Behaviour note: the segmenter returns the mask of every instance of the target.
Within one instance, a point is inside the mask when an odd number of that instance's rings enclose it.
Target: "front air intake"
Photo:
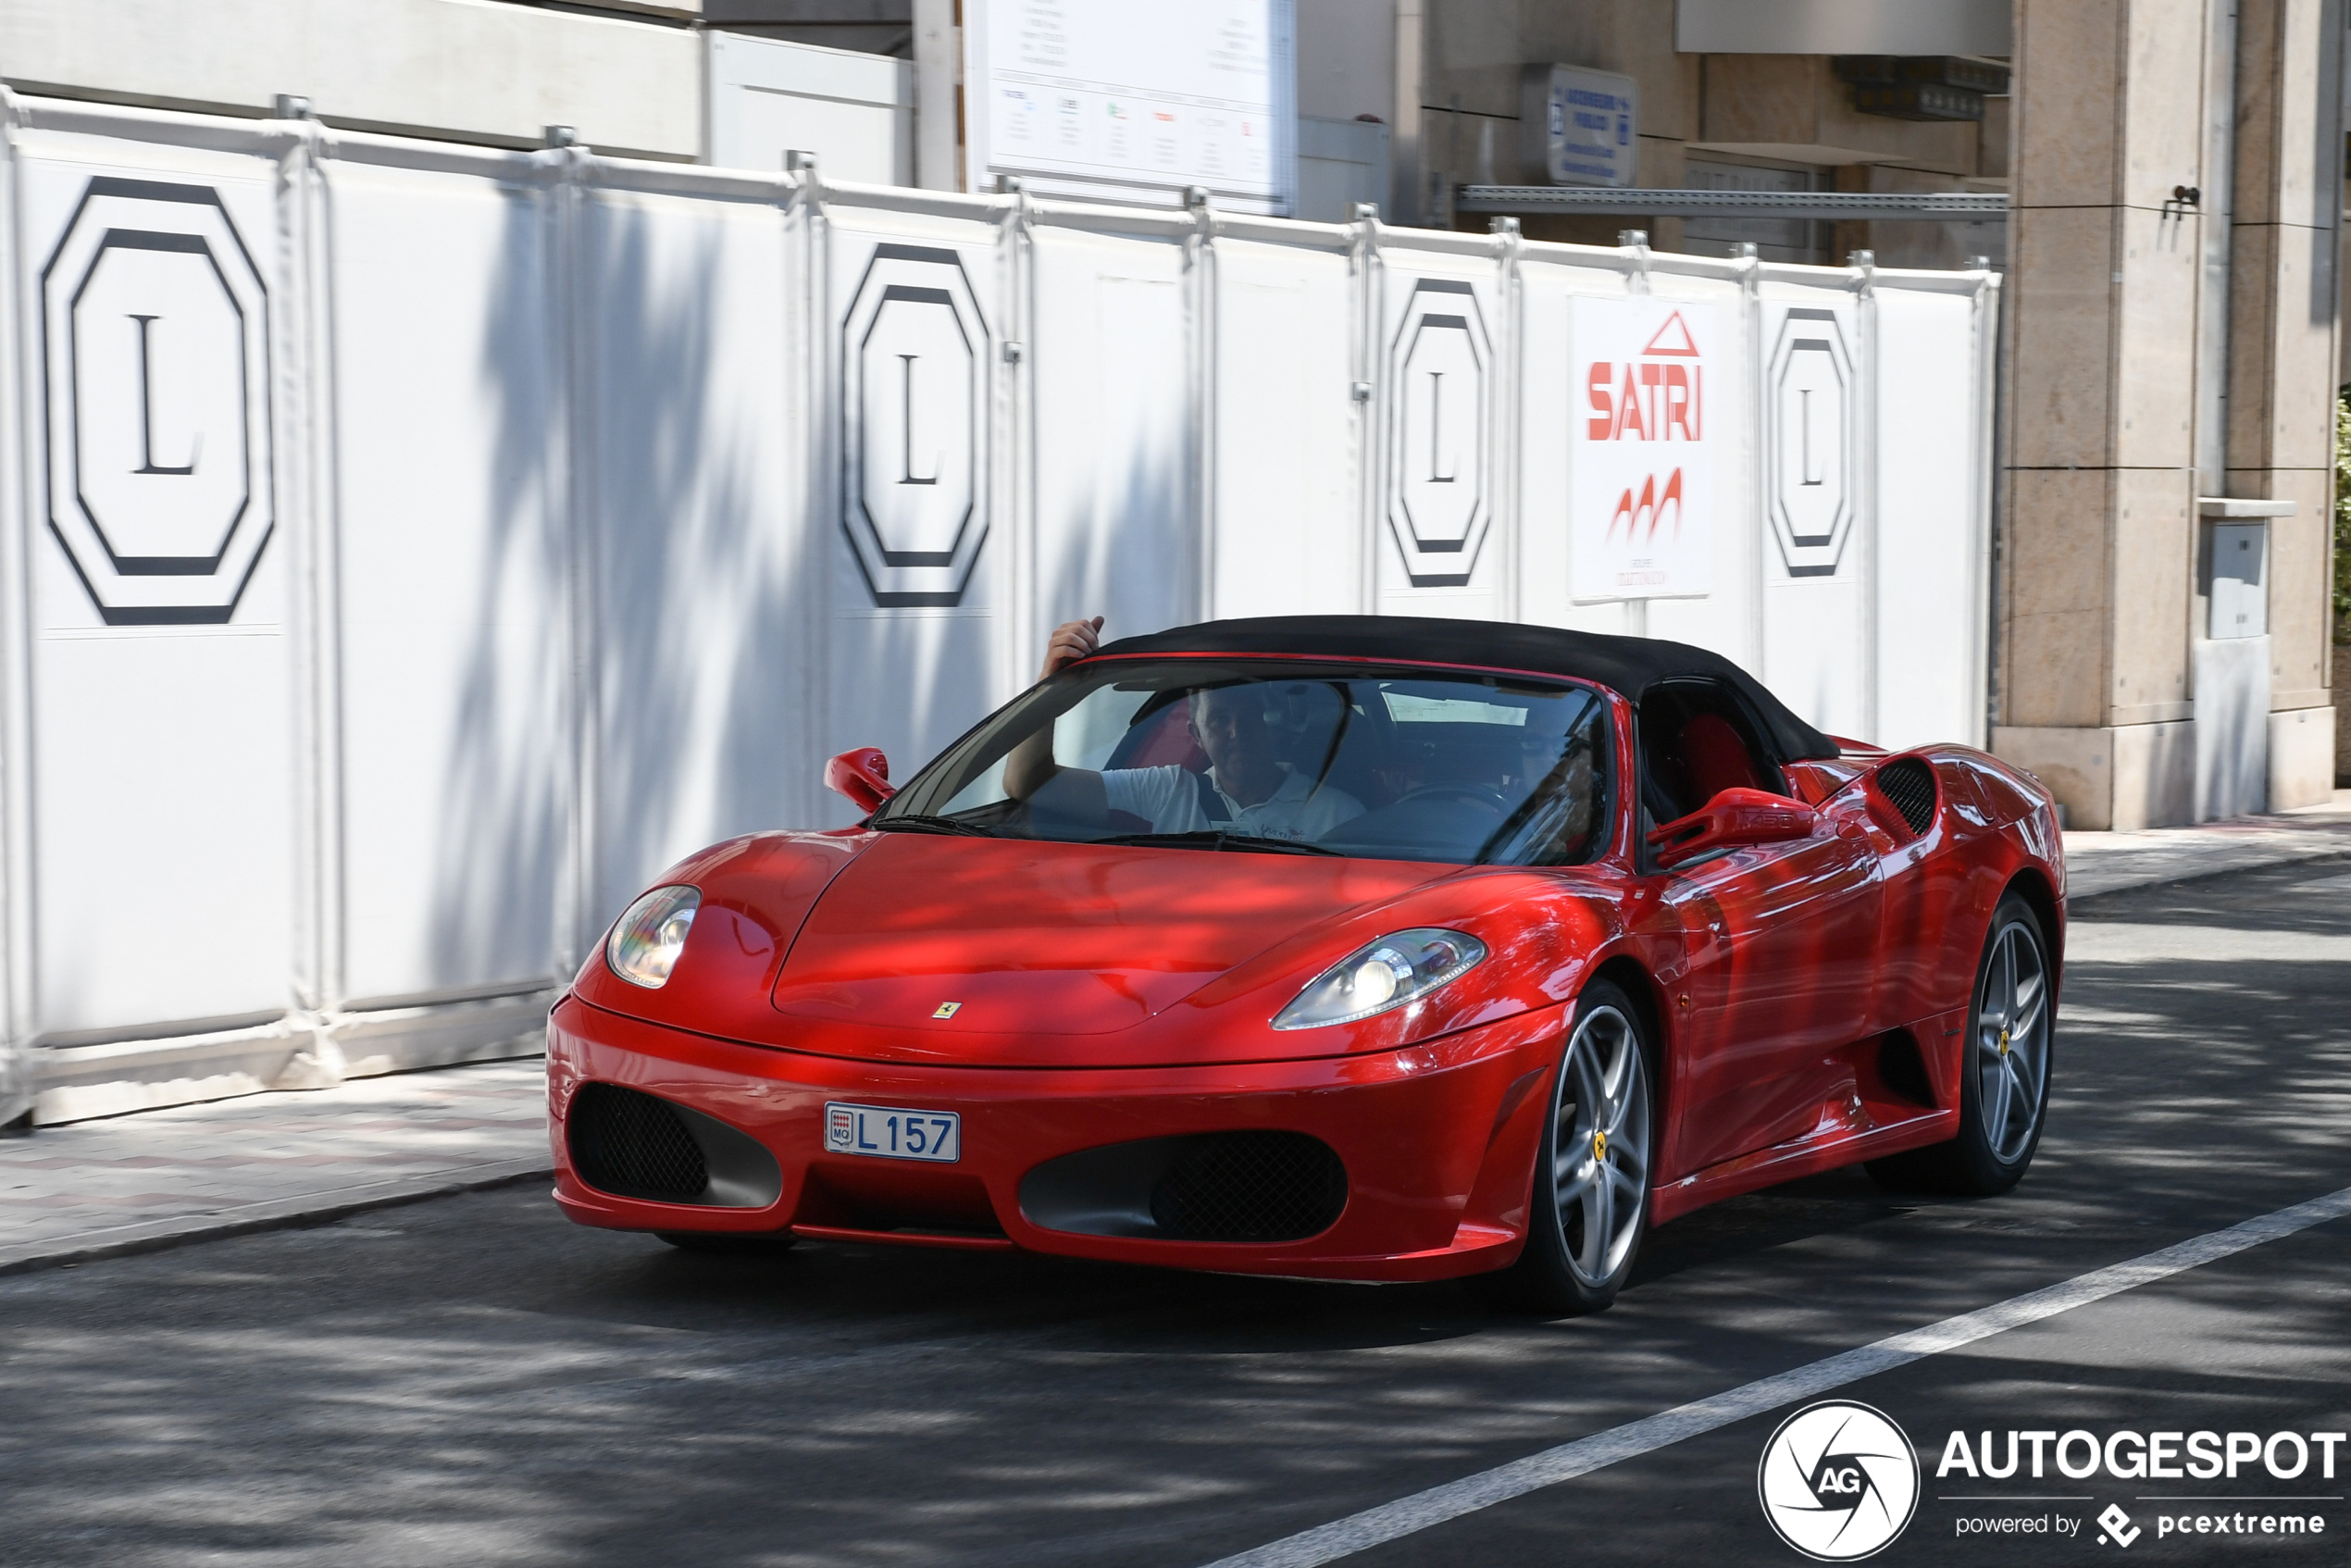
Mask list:
[[[1150,1211],[1160,1235],[1172,1239],[1265,1243],[1303,1239],[1331,1226],[1346,1205],[1346,1174],[1335,1151],[1318,1139],[1300,1133],[1250,1131],[1215,1134],[1199,1138],[1184,1149],[1151,1189]]]
[[[774,1153],[746,1131],[703,1111],[628,1087],[590,1081],[574,1092],[565,1115],[566,1137],[573,1171],[587,1186],[621,1198],[746,1210],[769,1207],[780,1201],[782,1172]]]
[[[581,1087],[572,1099],[566,1123],[569,1152],[575,1170],[589,1186],[617,1196],[680,1203],[701,1202],[710,1182],[702,1149],[675,1106],[660,1098],[616,1085],[592,1081]]]
[[[1875,776],[1879,790],[1894,806],[1913,835],[1923,835],[1934,822],[1937,795],[1934,775],[1928,764],[1917,757],[1903,757],[1883,766]]]
[[[1138,1140],[1082,1151],[1046,1162],[1025,1176],[1018,1193],[1022,1211],[1028,1222],[1046,1229],[1094,1235],[1226,1243],[1275,1244],[1306,1239],[1332,1227],[1348,1205],[1348,1177],[1339,1155],[1322,1140],[1299,1132],[1236,1130]]]

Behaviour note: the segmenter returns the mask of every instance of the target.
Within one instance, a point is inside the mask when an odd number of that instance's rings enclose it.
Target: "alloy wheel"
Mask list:
[[[1615,1007],[1602,1005],[1580,1017],[1563,1060],[1555,1115],[1554,1201],[1570,1266],[1580,1282],[1597,1289],[1614,1275],[1639,1237],[1649,1176],[1650,1117],[1638,1034],[1630,1019]]]
[[[2046,966],[2036,933],[2027,922],[2013,919],[1997,932],[1976,1010],[1974,1068],[1978,1075],[1979,1104],[1986,1143],[2004,1165],[2020,1160],[2030,1146],[2040,1117],[2049,1054],[2050,1019]]]

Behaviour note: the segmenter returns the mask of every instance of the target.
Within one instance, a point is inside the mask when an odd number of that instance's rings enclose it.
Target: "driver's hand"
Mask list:
[[[1081,619],[1064,623],[1056,628],[1050,640],[1039,679],[1049,678],[1065,666],[1093,653],[1100,645],[1099,634],[1105,619],[1098,615],[1090,619]]]

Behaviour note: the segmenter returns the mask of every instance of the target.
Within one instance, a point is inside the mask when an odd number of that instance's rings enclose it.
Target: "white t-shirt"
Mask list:
[[[1109,808],[1150,820],[1155,833],[1203,831],[1221,828],[1240,835],[1292,840],[1313,840],[1362,813],[1364,808],[1351,795],[1335,788],[1312,789],[1306,777],[1293,770],[1271,797],[1246,808],[1217,790],[1230,820],[1213,822],[1201,806],[1200,777],[1175,764],[1143,768],[1107,770],[1101,774]],[[1213,785],[1213,769],[1207,776]]]

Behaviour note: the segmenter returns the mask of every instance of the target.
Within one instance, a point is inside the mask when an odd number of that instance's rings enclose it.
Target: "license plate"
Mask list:
[[[951,1164],[960,1160],[960,1115],[952,1113],[833,1102],[825,1106],[825,1145],[827,1152]]]

